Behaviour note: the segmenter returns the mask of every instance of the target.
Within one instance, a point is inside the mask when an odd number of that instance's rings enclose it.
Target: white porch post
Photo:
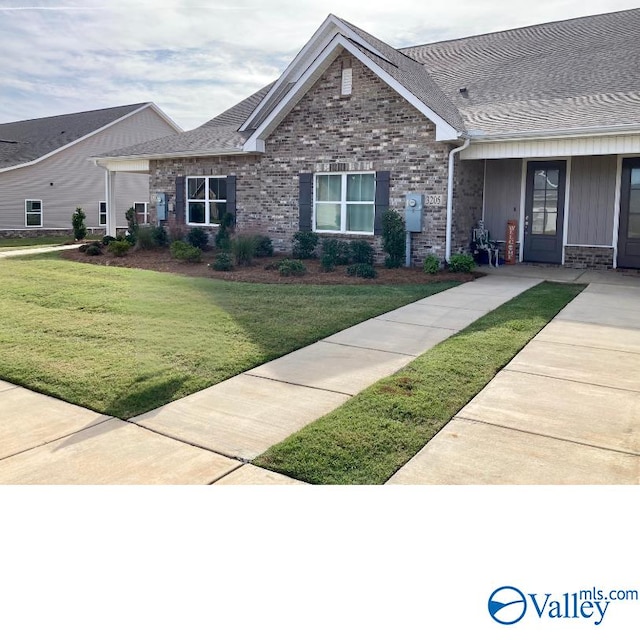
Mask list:
[[[106,170],[106,234],[115,237],[116,235],[116,196],[116,172],[108,170]]]

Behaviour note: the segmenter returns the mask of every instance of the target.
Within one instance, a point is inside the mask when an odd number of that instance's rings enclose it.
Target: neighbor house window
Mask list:
[[[42,204],[42,200],[25,200],[25,218],[26,226],[40,227],[43,226]]]
[[[375,194],[375,173],[332,173],[330,174],[316,174],[314,186],[314,225],[315,231],[326,232],[374,234]]]
[[[227,200],[227,177],[187,177],[187,224],[194,225],[218,225],[226,212]]]
[[[134,208],[138,224],[148,224],[148,203],[144,202],[134,202]]]
[[[107,222],[107,209],[106,202],[104,201],[100,201],[99,204],[99,225],[102,226],[106,226]]]

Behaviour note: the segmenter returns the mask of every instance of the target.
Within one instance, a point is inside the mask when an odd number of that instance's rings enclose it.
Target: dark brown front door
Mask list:
[[[526,194],[525,203],[524,247],[523,256],[525,261],[552,263],[561,263],[562,259],[566,161],[530,161],[527,168]]]
[[[617,263],[619,267],[640,268],[640,158],[629,158],[623,160],[622,170],[618,243],[618,258]]]

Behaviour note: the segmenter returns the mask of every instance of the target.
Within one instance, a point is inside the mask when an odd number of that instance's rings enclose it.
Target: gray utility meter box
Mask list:
[[[422,232],[422,220],[424,204],[424,195],[420,193],[407,193],[405,203],[405,226],[407,232]]]
[[[160,221],[167,221],[167,197],[166,193],[157,193],[156,198],[157,220]]]

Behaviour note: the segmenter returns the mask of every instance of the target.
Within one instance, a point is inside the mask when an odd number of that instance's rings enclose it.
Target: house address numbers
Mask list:
[[[441,194],[425,194],[425,206],[442,206],[444,202],[444,196]]]

